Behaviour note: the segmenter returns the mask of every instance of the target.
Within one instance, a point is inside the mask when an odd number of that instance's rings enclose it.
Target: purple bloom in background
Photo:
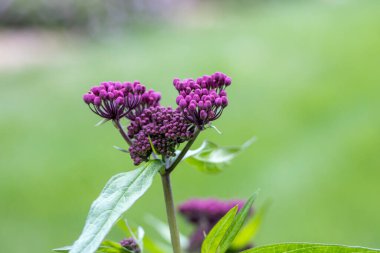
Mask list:
[[[175,155],[175,151],[179,144],[189,140],[193,135],[193,129],[183,116],[182,112],[179,110],[175,110],[169,107],[156,106],[158,107],[151,107],[147,108],[137,117],[132,121],[128,127],[128,137],[131,138],[133,142],[129,149],[130,155],[133,160],[135,165],[137,165],[144,161],[147,161],[153,150],[150,141],[151,140],[153,146],[157,153],[167,158]]]
[[[209,198],[211,199],[191,199],[179,205],[178,210],[186,219],[188,221],[196,226],[196,229],[190,237],[188,252],[200,252],[201,245],[204,239],[204,233],[208,233],[217,222],[232,208],[237,205],[239,211],[244,206],[245,202],[244,200],[231,200],[225,201]]]
[[[183,112],[186,119],[193,123],[201,129],[203,129],[205,125],[219,118],[222,113],[224,108],[228,105],[228,101],[227,94],[225,90],[231,83],[231,78],[221,72],[217,72],[209,76],[206,75],[195,80],[191,79],[186,79],[182,80],[178,79],[174,79],[173,83],[179,94],[176,100],[176,103]]]
[[[143,109],[151,105],[158,105],[159,101],[161,97],[160,94],[151,90],[147,92],[145,86],[136,80],[135,82],[102,82],[100,85],[92,87],[89,92],[84,95],[83,98],[84,102],[89,105],[91,110],[98,115],[106,119],[117,120],[123,117],[132,118],[136,117]]]
[[[120,241],[120,245],[126,249],[134,253],[140,253],[141,251],[141,250],[138,245],[136,241],[131,237],[132,238],[127,238]]]

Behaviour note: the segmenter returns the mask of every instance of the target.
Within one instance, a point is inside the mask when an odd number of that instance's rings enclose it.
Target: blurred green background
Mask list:
[[[163,105],[174,105],[176,93],[172,85],[172,78],[195,77],[221,70],[233,78],[233,84],[229,89],[230,105],[215,124],[224,133],[220,136],[210,129],[202,134],[196,146],[205,138],[223,145],[237,145],[254,136],[259,140],[242,154],[220,175],[205,175],[184,164],[175,173],[173,179],[175,199],[178,203],[192,197],[246,198],[259,187],[262,191],[256,205],[260,207],[267,200],[273,201],[255,241],[256,245],[289,241],[339,243],[380,248],[380,1],[361,0],[277,1],[190,1],[180,4],[169,1],[158,1],[154,7],[144,8],[135,1],[132,9],[128,8],[128,18],[110,19],[112,13],[95,21],[74,11],[65,19],[54,20],[62,5],[39,10],[46,15],[50,9],[53,17],[35,18],[37,8],[22,9],[32,2],[3,1],[0,35],[0,252],[49,252],[52,248],[71,244],[80,234],[89,206],[109,178],[116,173],[134,169],[128,156],[113,149],[113,145],[127,148],[111,124],[93,127],[99,120],[82,101],[82,95],[93,85],[105,80],[137,80],[163,93]],[[126,215],[132,224],[145,226],[148,234],[155,236],[144,218],[149,213],[165,221],[162,189],[158,177],[152,188]],[[118,241],[122,235],[116,229],[110,237]],[[189,230],[181,219],[181,227],[184,232]],[[106,8],[98,5],[94,1],[91,8]],[[114,9],[120,14],[124,11],[116,5]],[[34,2],[45,7],[43,0]]]

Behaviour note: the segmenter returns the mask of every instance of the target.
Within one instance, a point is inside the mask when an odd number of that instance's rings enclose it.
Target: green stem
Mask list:
[[[124,139],[130,146],[132,143],[128,136],[124,130],[121,124],[119,119],[117,119],[113,121],[116,128],[117,128]]]
[[[161,175],[165,200],[167,215],[171,236],[171,240],[174,253],[181,253],[181,250],[179,232],[178,227],[176,221],[175,210],[172,192],[170,179],[170,175],[165,173]]]
[[[189,141],[188,141],[186,145],[182,150],[176,159],[170,166],[170,167],[166,169],[166,174],[170,174],[175,168],[183,158],[192,145],[195,141],[200,132],[199,128],[198,130],[197,128],[194,133],[194,134],[193,138]]]

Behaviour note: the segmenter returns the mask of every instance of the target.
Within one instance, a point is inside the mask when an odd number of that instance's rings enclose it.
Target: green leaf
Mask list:
[[[58,252],[69,252],[72,247],[73,246],[64,246],[64,247],[53,249],[53,251]]]
[[[319,244],[309,243],[286,243],[282,244],[277,244],[265,246],[258,247],[241,252],[244,253],[301,253],[327,253],[325,252],[332,253],[369,253],[380,252],[380,250],[361,247],[358,247],[339,245]]]
[[[227,232],[222,241],[220,245],[220,248],[218,252],[223,253],[227,251],[231,244],[234,240],[236,236],[239,232],[243,225],[250,211],[252,205],[258,194],[258,192],[256,192],[248,199],[244,206],[239,212],[236,216]]]
[[[120,243],[114,242],[115,241],[106,240],[104,241],[103,241],[101,245],[97,250],[96,252],[103,253],[129,253],[132,252],[128,250],[121,246]]]
[[[117,146],[113,146],[114,148],[120,151],[125,153],[129,153],[129,151],[123,148]]]
[[[171,244],[171,238],[170,229],[168,225],[155,217],[150,215],[149,214],[146,218],[147,221],[156,231],[167,243]],[[181,246],[184,250],[185,249],[188,247],[189,242],[187,238],[183,234],[179,233],[180,240]]]
[[[219,246],[222,241],[222,240],[229,229],[233,221],[238,209],[238,205],[228,211],[227,214],[222,217],[215,226],[214,226],[206,237],[202,244],[201,251],[201,253],[216,253]]]
[[[271,203],[267,202],[260,209],[257,213],[255,213],[251,219],[248,222],[240,231],[231,245],[231,248],[235,249],[239,249],[242,248],[248,244],[249,244],[256,234],[260,226],[264,216],[268,209],[270,204]]]
[[[161,161],[157,160],[152,160],[144,166],[132,171],[118,174],[111,178],[97,199],[93,202],[88,215],[85,226],[79,238],[74,244],[69,253],[91,253],[95,252],[116,221],[120,218],[122,214],[130,208],[134,203],[138,199],[142,196],[151,185],[154,177],[163,165]]]
[[[145,247],[146,250],[151,253],[165,253],[170,252],[171,248],[170,248],[166,246],[156,242],[149,238],[150,237],[145,236],[143,240]]]
[[[255,137],[245,142],[242,146],[230,147],[221,147],[212,142],[206,141],[202,143],[201,147],[195,150],[189,150],[184,158],[189,164],[195,167],[199,170],[205,172],[211,173],[215,173],[219,172],[234,158],[242,151],[251,145],[255,141]]]

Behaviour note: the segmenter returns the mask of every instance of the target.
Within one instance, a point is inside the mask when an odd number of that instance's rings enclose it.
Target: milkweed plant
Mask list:
[[[194,198],[175,206],[171,184],[171,176],[182,161],[186,161],[191,165],[204,172],[218,172],[238,154],[252,144],[253,138],[240,146],[222,147],[205,140],[198,149],[191,149],[193,144],[203,131],[212,128],[219,132],[213,122],[220,118],[229,104],[227,92],[233,81],[230,77],[220,72],[208,75],[193,79],[174,79],[173,84],[178,93],[176,100],[176,108],[160,105],[161,93],[148,89],[138,81],[130,82],[103,82],[93,87],[83,96],[83,100],[92,112],[103,118],[97,125],[111,121],[124,140],[129,146],[128,150],[117,147],[120,151],[128,153],[134,165],[139,167],[130,171],[115,175],[108,182],[96,200],[92,203],[82,232],[73,245],[56,249],[57,252],[84,253],[102,252],[107,253],[181,253],[227,253],[242,252],[246,253],[287,252],[301,253],[306,252],[380,252],[374,249],[336,245],[308,243],[285,243],[266,246],[257,246],[251,242],[262,220],[266,205],[256,212],[252,206],[257,194],[256,192],[246,200],[239,199],[223,200],[210,198],[202,199]],[[146,235],[142,227],[132,228],[122,216],[150,187],[155,176],[161,176],[167,216],[167,224],[149,215],[149,222],[167,242],[154,240]],[[180,214],[193,229],[192,234],[185,238],[179,231],[176,220],[176,213]],[[105,239],[114,225],[118,225],[125,233],[125,237],[117,242]]]

